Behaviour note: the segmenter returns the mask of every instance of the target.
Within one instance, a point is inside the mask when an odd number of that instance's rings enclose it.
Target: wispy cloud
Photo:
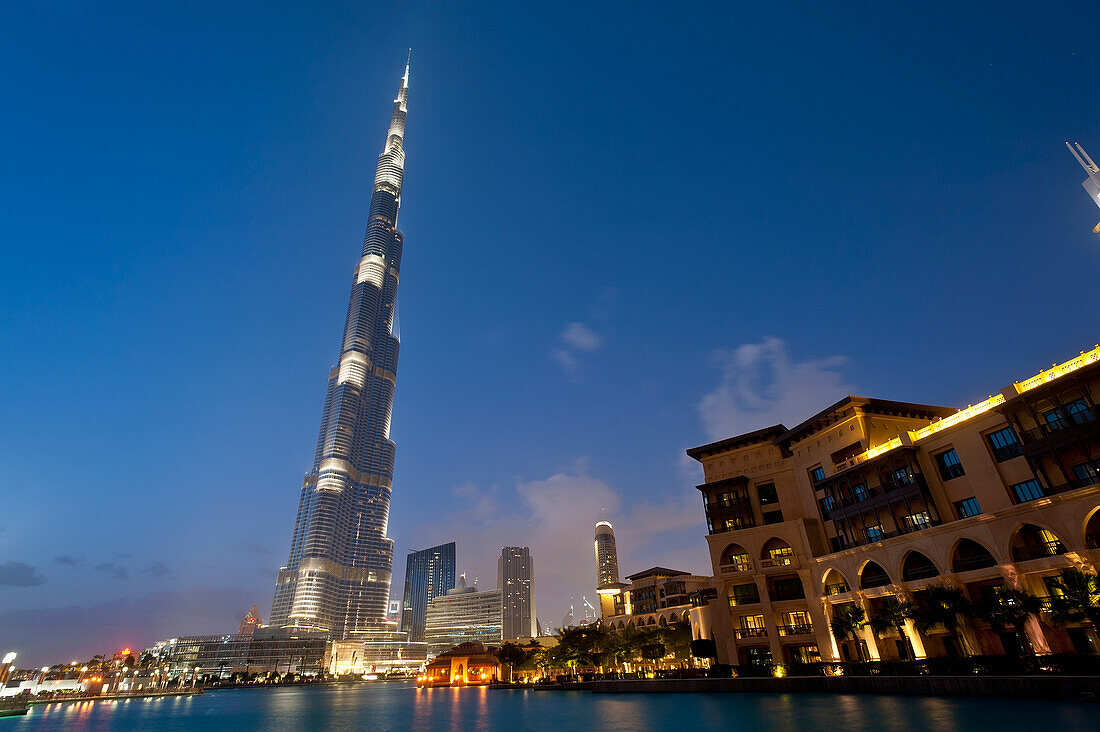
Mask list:
[[[767,337],[760,343],[744,344],[731,351],[720,351],[715,354],[715,361],[723,374],[719,385],[699,401],[697,408],[705,430],[711,439],[717,440],[779,423],[792,426],[820,409],[855,391],[839,370],[848,360],[841,356],[801,361],[794,360],[789,356],[787,343],[779,338]]]
[[[171,574],[171,569],[164,563],[156,560],[142,571],[148,573],[157,578],[162,578]]]
[[[550,352],[551,357],[571,378],[579,378],[583,366],[582,355],[591,354],[601,349],[604,341],[603,337],[595,328],[592,322],[574,321],[567,323]],[[596,322],[605,321],[611,317],[617,307],[618,291],[614,288],[609,287],[604,289],[596,303],[588,308],[591,321]]]
[[[557,626],[572,597],[579,612],[582,593],[595,605],[594,523],[604,517],[614,523],[619,546],[620,566],[624,575],[654,565],[674,566],[689,571],[703,571],[706,565],[705,525],[703,511],[690,488],[673,494],[663,501],[624,499],[622,494],[607,482],[591,474],[586,460],[579,460],[569,469],[538,480],[518,480],[510,490],[482,489],[469,482],[454,490],[471,501],[467,509],[441,526],[421,526],[419,541],[437,543],[444,535],[460,544],[459,570],[480,578],[483,588],[495,584],[496,560],[503,545],[530,546],[535,563],[536,611],[544,624]]]
[[[76,557],[69,555],[61,555],[52,559],[55,563],[70,567],[75,567],[84,564],[85,560],[84,556]]]
[[[27,587],[42,585],[45,581],[44,576],[34,567],[25,563],[16,561],[7,561],[0,564],[0,586]]]
[[[583,322],[570,322],[566,327],[560,338],[571,349],[582,352],[592,352],[598,350],[602,344],[602,338]]]
[[[106,562],[94,566],[92,570],[104,573],[116,580],[125,580],[129,578],[129,574],[126,567],[112,562]]]

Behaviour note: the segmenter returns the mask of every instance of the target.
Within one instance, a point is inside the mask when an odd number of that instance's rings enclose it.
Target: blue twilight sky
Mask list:
[[[275,571],[285,561],[302,476],[312,459],[327,372],[336,355],[373,176],[407,46],[414,48],[401,228],[407,236],[400,296],[403,344],[392,433],[399,447],[389,535],[397,541],[397,588],[408,549],[456,539],[459,567],[492,587],[499,545],[532,545],[539,617],[556,626],[573,596],[592,591],[591,528],[604,509],[617,528],[623,574],[656,564],[705,571],[704,516],[682,449],[784,419],[791,425],[847,392],[962,407],[1100,340],[1095,292],[1100,240],[1089,232],[1100,216],[1079,184],[1084,175],[1063,145],[1073,138],[1100,155],[1100,48],[1092,40],[1100,19],[1097,3],[778,4],[741,10],[727,4],[337,3],[8,3],[0,12],[0,171],[0,481],[0,649],[17,648],[27,663],[53,662],[177,634],[230,631],[252,602],[268,617]]]

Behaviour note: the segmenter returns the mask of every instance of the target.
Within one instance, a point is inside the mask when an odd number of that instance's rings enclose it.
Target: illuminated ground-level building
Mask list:
[[[699,486],[707,518],[714,591],[696,594],[691,616],[694,638],[714,638],[720,661],[735,664],[871,658],[1014,653],[1025,639],[971,619],[964,620],[958,646],[944,631],[921,633],[908,621],[905,641],[895,632],[877,636],[865,627],[857,639],[838,645],[828,627],[837,607],[856,603],[872,617],[891,596],[920,605],[925,588],[940,583],[960,588],[976,603],[993,587],[1007,585],[1039,595],[1049,609],[1054,577],[1070,566],[1095,571],[1100,562],[1100,421],[1095,400],[1100,397],[1100,346],[963,410],[849,396],[791,429],[778,424],[687,451],[704,466],[705,483]],[[1046,611],[1026,625],[1026,640],[1038,653],[1096,650],[1095,630],[1079,625],[1056,627]]]
[[[417,679],[417,686],[465,686],[486,685],[500,678],[500,663],[495,654],[495,647],[488,647],[478,642],[467,642],[442,652],[427,664],[423,672]]]

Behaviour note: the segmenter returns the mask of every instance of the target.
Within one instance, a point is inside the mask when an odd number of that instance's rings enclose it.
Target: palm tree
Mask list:
[[[1032,616],[1038,616],[1043,606],[1038,597],[1026,591],[1002,586],[992,589],[979,609],[979,615],[988,622],[996,631],[1002,631],[1006,628],[1010,629],[1019,636],[1022,636],[1024,649],[1033,652],[1026,633],[1021,633],[1027,620]]]
[[[961,618],[971,616],[974,610],[962,590],[941,584],[927,586],[920,594],[921,602],[913,611],[912,617],[918,630],[926,634],[933,626],[942,625],[956,646],[964,656],[969,655],[965,643],[960,642],[959,630]]]
[[[869,622],[873,631],[878,635],[890,629],[896,629],[902,642],[906,660],[910,657],[910,642],[905,631],[905,622],[913,616],[914,607],[911,603],[899,601],[896,597],[888,597],[882,604],[876,613],[870,617]]]
[[[1097,574],[1075,568],[1071,568],[1062,572],[1059,578],[1054,581],[1054,587],[1062,591],[1053,598],[1053,620],[1061,625],[1086,620],[1095,628],[1100,629],[1100,579]]]
[[[496,656],[502,665],[508,667],[509,671],[509,683],[512,682],[514,667],[522,663],[525,659],[527,655],[526,651],[520,646],[514,643],[506,642],[496,651]]]
[[[848,640],[857,640],[857,634],[859,629],[866,625],[866,614],[862,606],[851,604],[836,607],[830,625],[833,634],[842,644]],[[860,661],[864,660],[861,646],[856,642],[856,648]]]

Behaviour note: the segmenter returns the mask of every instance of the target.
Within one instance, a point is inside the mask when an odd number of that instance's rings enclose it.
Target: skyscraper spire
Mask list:
[[[288,562],[278,573],[270,625],[288,630],[322,632],[337,640],[384,628],[393,562],[393,541],[386,536],[395,452],[389,433],[400,344],[393,330],[403,238],[396,229],[405,161],[403,146],[407,109],[409,70],[408,63],[400,84],[383,150],[378,160],[360,261],[355,269],[338,363],[330,372],[313,466],[304,478]]]
[[[1088,177],[1081,183],[1096,205],[1100,208],[1100,167],[1092,160],[1079,143],[1065,143],[1077,161],[1086,172]],[[1100,233],[1100,222],[1093,229],[1093,233]]]

